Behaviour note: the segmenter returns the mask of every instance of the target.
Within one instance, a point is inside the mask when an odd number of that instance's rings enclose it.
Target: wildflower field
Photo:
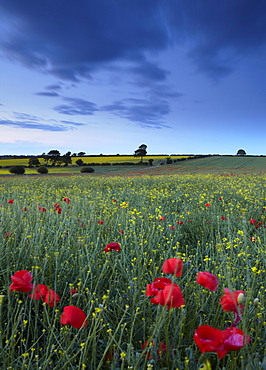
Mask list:
[[[0,366],[4,369],[150,369],[208,370],[223,369],[266,369],[265,345],[266,333],[265,301],[266,283],[266,254],[265,243],[266,209],[266,176],[257,174],[234,175],[172,174],[161,176],[80,176],[8,177],[0,179],[0,261]]]

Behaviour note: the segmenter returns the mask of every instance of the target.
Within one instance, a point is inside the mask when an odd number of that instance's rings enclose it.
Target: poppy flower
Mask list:
[[[104,221],[97,221],[99,225],[100,224],[103,225],[104,223]]]
[[[222,220],[226,220],[226,217],[222,216],[221,218]]]
[[[159,278],[156,278],[152,283],[147,285],[146,290],[146,296],[152,296],[156,295],[159,291],[164,289],[166,285],[171,285],[172,283],[172,281],[170,279],[163,277]]]
[[[37,207],[40,212],[46,212],[46,208],[38,206],[39,207]]]
[[[117,231],[121,234],[124,234],[124,231],[123,230],[119,230]]]
[[[22,271],[18,271],[12,276],[11,277],[12,282],[10,286],[10,290],[13,291],[13,290],[22,292],[26,293],[30,292],[33,288],[34,286],[31,282],[33,278],[32,274],[29,271],[25,270],[20,270]]]
[[[179,258],[171,258],[166,260],[165,260],[162,266],[162,272],[165,273],[173,274],[177,277],[181,276],[182,274],[183,261]]]
[[[256,224],[257,220],[253,219],[250,219],[249,223],[252,224]]]
[[[245,346],[250,340],[249,336],[244,335],[243,331],[239,329],[234,327],[230,327],[223,331],[220,330],[207,325],[199,327],[195,330],[193,338],[202,353],[209,352],[216,352],[220,359],[226,355],[228,351],[234,351],[239,349]]]
[[[70,199],[66,197],[62,199],[64,200],[63,201],[67,204],[71,203],[70,202]]]
[[[210,207],[212,205],[210,203],[206,203],[205,205],[206,207]]]
[[[79,329],[87,326],[88,325],[88,321],[86,319],[86,315],[84,311],[77,307],[73,306],[69,305],[71,306],[65,306],[63,310],[63,312],[60,318],[60,323],[63,325],[70,325],[75,328]]]
[[[15,235],[11,232],[6,232],[3,236],[4,238],[8,238],[13,236]]]
[[[115,252],[120,252],[121,250],[120,244],[118,243],[109,243],[109,245],[108,243],[104,249],[105,252],[108,252],[112,250],[117,251]]]
[[[180,288],[178,285],[171,283],[173,284],[166,285],[163,290],[159,290],[157,294],[152,298],[151,298],[150,302],[155,304],[164,306],[168,309],[176,307],[180,307],[185,305],[184,299]]]
[[[27,207],[23,207],[22,210],[23,211],[28,211],[28,208]]]
[[[56,292],[51,289],[49,289],[46,285],[42,284],[37,284],[34,288],[33,292],[29,296],[30,298],[34,300],[38,300],[41,299],[51,307],[54,307],[56,303],[57,303],[60,301],[60,297],[58,296]]]
[[[9,204],[13,204],[15,202],[13,201],[15,200],[12,199],[8,200],[7,204],[8,203]]]
[[[184,224],[184,222],[179,220],[180,221],[175,222],[178,224],[176,225],[180,225]]]
[[[164,216],[160,217],[157,219],[160,221],[165,221],[166,219],[166,217]]]
[[[219,282],[218,277],[208,272],[198,272],[196,282],[201,285],[210,290],[211,291],[216,291],[218,287]]]
[[[170,230],[175,230],[177,228],[174,226],[170,226],[170,228],[169,226]]]
[[[239,296],[240,294],[244,295],[244,291],[240,290],[234,291],[232,291],[227,288],[224,289],[224,294],[221,298],[221,300],[219,304],[221,304],[223,312],[224,311],[231,311],[237,314],[241,313],[244,308],[244,307],[241,303],[237,302],[239,301]]]
[[[78,294],[79,293],[78,290],[74,289],[76,288],[71,288],[70,291],[70,295],[73,296],[74,294]]]
[[[142,345],[142,350],[147,349],[147,354],[146,356],[148,360],[151,360],[152,358],[152,354],[151,352],[155,353],[155,350],[157,355],[157,360],[162,359],[162,358],[167,352],[167,346],[165,343],[161,342],[157,345],[152,341],[153,342],[149,342],[147,339]]]

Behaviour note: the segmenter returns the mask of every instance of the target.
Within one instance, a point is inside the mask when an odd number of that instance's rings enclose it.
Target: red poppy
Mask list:
[[[166,219],[166,217],[164,216],[160,217],[157,219],[160,221],[165,221]]]
[[[222,201],[223,199],[224,198],[220,197],[217,199]]]
[[[182,221],[177,221],[177,223],[176,221],[177,225],[181,225],[185,223]]]
[[[175,230],[177,228],[174,226],[170,226],[170,228],[169,226],[170,230]]]
[[[157,358],[157,360],[161,360],[163,356],[167,353],[167,345],[162,342],[159,342],[159,345],[157,345],[152,341],[153,342],[149,342],[147,339],[142,345],[142,350],[147,349],[147,354],[146,356],[148,360],[151,360],[152,358],[152,354],[156,352]]]
[[[29,271],[25,270],[20,270],[22,271],[18,271],[12,276],[11,277],[12,282],[10,286],[10,290],[13,291],[13,290],[22,292],[26,293],[30,292],[33,288],[34,286],[31,282],[33,278],[32,274]]]
[[[221,218],[222,220],[226,220],[226,217],[222,216]]]
[[[249,223],[250,221],[250,224],[256,224],[257,220],[253,219],[250,219]]]
[[[124,231],[123,230],[119,230],[117,231],[121,234],[124,234]]]
[[[63,325],[70,325],[75,328],[79,329],[87,326],[88,325],[88,321],[86,319],[86,315],[84,311],[77,307],[73,306],[69,305],[71,306],[65,306],[63,310],[63,312],[60,318],[60,323]]]
[[[23,211],[28,211],[28,208],[27,207],[23,207],[22,210]]]
[[[3,236],[4,238],[8,238],[13,236],[15,235],[11,232],[6,232]]]
[[[7,204],[8,203],[9,204],[13,204],[15,202],[13,201],[15,200],[12,199],[8,200]]]
[[[73,296],[74,294],[78,294],[78,292],[75,288],[71,288],[70,291],[70,295]]]
[[[105,252],[108,252],[112,250],[117,251],[115,252],[120,252],[121,250],[120,244],[118,243],[109,243],[109,245],[108,243],[104,249]]]
[[[218,277],[208,272],[198,272],[196,282],[201,285],[210,290],[211,291],[216,291],[218,287],[219,282]]]
[[[54,206],[55,210],[56,209],[61,206],[57,203],[55,203]]]
[[[104,221],[97,221],[99,225],[100,224],[103,225],[104,223]]]
[[[118,200],[116,199],[112,199],[113,202],[116,202]]]
[[[63,201],[67,204],[71,203],[70,202],[70,199],[66,197],[62,199],[64,200]]]
[[[205,205],[206,207],[210,207],[212,205],[210,203],[206,203]]]
[[[172,283],[172,281],[170,279],[163,277],[159,278],[156,278],[152,283],[147,285],[146,290],[146,296],[152,296],[156,295],[159,291],[164,289],[166,285],[171,285]]]
[[[34,300],[38,300],[41,299],[51,307],[53,307],[60,301],[60,297],[58,296],[56,292],[51,289],[49,289],[46,285],[42,284],[39,284],[35,286],[33,291],[32,294],[29,295],[30,298]]]
[[[193,339],[199,348],[202,353],[209,352],[216,352],[220,359],[226,355],[228,351],[237,350],[241,348],[247,344],[250,339],[249,337],[244,335],[243,331],[239,329],[234,327],[230,327],[223,331],[220,330],[207,325],[199,327],[195,330]]]
[[[234,291],[232,291],[227,288],[224,289],[224,294],[221,298],[220,304],[222,305],[222,310],[227,311],[231,311],[237,314],[241,313],[244,308],[244,307],[242,304],[238,303],[238,298],[240,293],[244,294],[244,291],[240,290]]]
[[[181,289],[178,285],[171,283],[173,284],[167,285],[165,286],[163,290],[159,290],[157,294],[152,298],[151,298],[150,302],[159,305],[166,306],[167,309],[184,306],[185,304]]]
[[[38,206],[39,207],[37,207],[40,212],[46,212],[46,208]]]
[[[168,273],[173,274],[177,277],[181,276],[182,274],[183,261],[179,258],[171,258],[166,260],[165,260],[162,266],[162,272],[164,273]]]

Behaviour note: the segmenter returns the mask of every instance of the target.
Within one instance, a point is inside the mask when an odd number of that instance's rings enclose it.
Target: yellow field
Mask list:
[[[107,162],[111,163],[120,162],[136,162],[136,163],[140,161],[140,157],[122,155],[120,156],[115,155],[111,156],[95,156],[72,157],[72,164],[75,164],[76,160],[81,159],[86,163],[103,163]],[[0,166],[9,166],[18,165],[27,166],[28,164],[29,158],[12,158],[8,159],[0,159]],[[160,160],[164,160],[168,157],[165,155],[148,155],[144,157],[145,162],[150,159],[154,159],[154,163]],[[173,159],[177,159],[191,157],[188,155],[183,156],[179,155],[175,155],[170,157]],[[45,163],[44,158],[38,157],[41,164]]]

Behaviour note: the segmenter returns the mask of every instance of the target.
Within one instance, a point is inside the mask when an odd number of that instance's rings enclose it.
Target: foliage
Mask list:
[[[88,369],[178,369],[195,370],[206,362],[212,370],[225,369],[261,369],[265,354],[265,309],[266,305],[265,288],[266,257],[265,252],[265,175],[222,176],[187,174],[183,175],[130,177],[70,176],[3,178],[0,195],[1,227],[0,316],[1,368]],[[221,359],[214,353],[201,354],[192,337],[198,327],[208,326],[225,332],[227,323],[235,321],[233,312],[224,312],[219,304],[225,289],[244,291],[246,298],[240,328],[252,339],[244,348],[229,352]],[[171,278],[182,290],[185,306],[168,309],[151,303],[145,292],[147,285],[160,276]],[[34,286],[44,283],[46,295],[34,300],[25,292],[8,290],[12,277],[19,270],[31,271]],[[65,324],[68,320],[60,318],[66,307],[77,307],[86,313],[87,326],[79,329]],[[216,291],[210,291],[195,282],[199,271],[212,273],[219,278],[219,285]],[[180,258],[183,262],[182,276],[173,277],[161,271],[165,259]],[[60,297],[54,308],[48,304],[47,287],[54,290]],[[110,244],[118,249],[104,251]]]
[[[143,157],[146,156],[147,152],[147,145],[143,144],[142,145],[141,144],[137,150],[135,150],[134,155],[136,157],[141,157],[141,162],[143,161]]]
[[[40,164],[40,162],[38,158],[36,157],[30,157],[28,163],[29,166],[39,166]]]
[[[74,162],[79,166],[85,165],[84,164],[84,163],[82,159],[79,159]]]
[[[94,169],[90,167],[86,166],[85,166],[81,168],[80,172],[83,173],[90,173],[94,172]]]
[[[9,170],[10,173],[13,174],[19,174],[21,175],[25,173],[25,168],[23,166],[19,166],[19,165],[17,166],[12,166]]]
[[[48,172],[48,171],[47,167],[43,166],[39,166],[41,167],[38,167],[37,172],[40,174],[47,174]]]
[[[237,155],[246,155],[246,154],[245,150],[241,149],[239,149],[237,153]]]

